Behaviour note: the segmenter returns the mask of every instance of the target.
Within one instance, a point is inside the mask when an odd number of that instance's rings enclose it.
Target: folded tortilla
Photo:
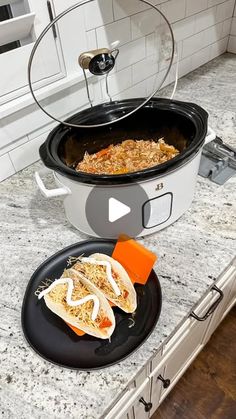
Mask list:
[[[109,339],[115,328],[115,319],[114,314],[107,300],[101,291],[95,287],[92,283],[79,273],[71,269],[67,269],[63,274],[61,278],[69,278],[73,280],[74,286],[72,297],[73,301],[77,301],[76,294],[76,289],[86,289],[87,296],[90,295],[97,297],[99,304],[99,308],[97,314],[96,319],[92,320],[93,309],[94,307],[94,302],[90,301],[89,306],[89,310],[85,311],[88,306],[88,302],[76,307],[67,304],[66,299],[68,288],[68,284],[60,284],[55,286],[52,291],[43,296],[47,306],[51,311],[63,319],[67,323],[75,327],[88,334],[101,339]]]
[[[74,265],[72,269],[79,271],[103,293],[107,299],[124,311],[128,313],[133,313],[137,307],[137,296],[133,284],[126,271],[120,263],[105,254],[96,253],[89,256],[89,258],[83,258]],[[98,264],[104,262],[108,266],[96,265],[95,260]],[[109,281],[109,271],[112,276]],[[107,269],[110,265],[111,270]],[[92,262],[89,264],[90,258]]]

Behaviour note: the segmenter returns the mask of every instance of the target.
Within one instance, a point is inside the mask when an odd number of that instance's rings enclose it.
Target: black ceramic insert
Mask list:
[[[60,124],[50,133],[46,141],[40,148],[40,156],[46,166],[67,177],[79,182],[98,185],[113,184],[123,184],[156,177],[178,168],[193,158],[203,145],[207,132],[208,113],[196,104],[157,98],[152,100],[131,116],[108,126],[95,128],[70,128]],[[181,153],[174,158],[164,163],[151,168],[129,174],[117,175],[98,175],[76,172],[74,168],[78,162],[82,160],[85,152],[94,153],[110,145],[119,143],[126,139],[146,140],[150,139],[157,140],[163,136],[167,143],[174,145]],[[78,113],[67,121],[75,124],[99,124],[113,120],[129,112],[143,102],[143,99],[131,99],[127,100],[108,103],[96,106]]]
[[[45,261],[35,272],[31,278],[27,287],[22,307],[22,327],[26,338],[31,347],[41,356],[50,362],[73,369],[88,370],[105,368],[120,361],[128,356],[138,348],[148,337],[157,323],[161,309],[162,300],[160,284],[153,270],[145,286],[135,285],[138,298],[138,305],[134,317],[135,325],[131,327],[133,323],[131,315],[123,312],[117,308],[113,308],[116,321],[116,327],[110,342],[86,335],[79,337],[66,325],[64,321],[49,310],[43,300],[39,301],[35,295],[35,291],[45,278],[55,279],[59,278],[66,267],[69,256],[89,255],[95,252],[99,252],[111,255],[116,241],[99,239],[77,243],[62,250]]]

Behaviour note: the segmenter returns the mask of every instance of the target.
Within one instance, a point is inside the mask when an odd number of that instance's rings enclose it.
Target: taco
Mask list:
[[[63,276],[59,279],[54,281],[47,289],[42,291],[38,296],[39,299],[44,298],[46,304],[49,309],[64,320],[68,324],[90,335],[103,339],[108,339],[113,333],[115,326],[115,318],[112,310],[108,302],[101,291],[97,288],[80,273],[72,269],[64,270]]]
[[[91,255],[88,257],[82,257],[73,265],[72,269],[81,273],[99,289],[105,296],[109,300],[125,312],[132,313],[137,309],[137,298],[135,289],[127,273],[121,264],[112,258],[104,254],[97,253]]]

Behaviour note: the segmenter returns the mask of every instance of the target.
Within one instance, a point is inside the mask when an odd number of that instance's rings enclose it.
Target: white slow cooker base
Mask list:
[[[182,216],[191,205],[194,195],[201,154],[201,150],[194,158],[183,166],[170,173],[163,176],[159,177],[139,183],[145,191],[151,201],[151,217],[148,224],[149,228],[140,227],[140,233],[137,237],[152,234],[165,228],[170,225]],[[74,181],[56,173],[54,173],[56,183],[60,186],[67,186],[71,192],[64,200],[65,213],[68,220],[75,228],[88,235],[94,237],[98,237],[96,233],[91,228],[87,221],[85,210],[87,198],[93,188],[93,186]],[[113,188],[125,188],[125,185],[118,186],[102,186],[99,188],[111,188],[111,197]],[[117,235],[112,234],[103,238],[117,238]],[[126,231],[122,231],[119,233],[126,233]],[[170,197],[172,197],[172,206]],[[142,211],[142,206],[139,210]]]

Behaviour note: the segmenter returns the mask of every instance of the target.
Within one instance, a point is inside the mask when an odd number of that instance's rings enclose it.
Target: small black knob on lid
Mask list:
[[[143,404],[145,407],[145,412],[149,412],[152,408],[152,403],[150,402],[146,402],[142,396],[139,400],[139,402]]]
[[[97,75],[103,75],[109,73],[113,68],[115,64],[115,58],[110,54],[106,53],[102,53],[95,56],[91,60],[89,64],[89,70],[92,74]]]
[[[164,379],[160,374],[157,379],[160,379],[158,380],[162,381],[163,385],[164,388],[168,388],[169,387],[171,382],[170,381],[169,379]]]

